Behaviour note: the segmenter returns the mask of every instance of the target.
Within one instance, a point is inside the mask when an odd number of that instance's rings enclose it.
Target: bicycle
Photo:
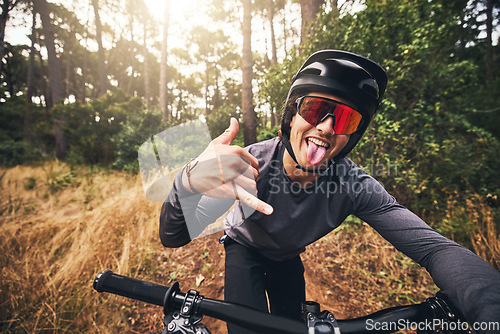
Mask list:
[[[97,292],[106,292],[157,305],[162,307],[165,316],[163,322],[165,327],[162,334],[210,334],[209,330],[201,323],[203,316],[212,317],[226,322],[230,322],[254,331],[265,334],[346,334],[391,333],[404,329],[411,329],[402,327],[414,324],[418,334],[474,333],[456,310],[443,294],[439,292],[434,296],[419,304],[401,306],[384,309],[366,316],[347,320],[337,320],[330,311],[321,311],[318,303],[311,301],[303,303],[302,313],[304,322],[281,317],[260,311],[241,305],[203,297],[195,290],[190,290],[186,293],[181,293],[178,281],[170,287],[117,274],[107,270],[98,274],[94,280],[93,287]]]

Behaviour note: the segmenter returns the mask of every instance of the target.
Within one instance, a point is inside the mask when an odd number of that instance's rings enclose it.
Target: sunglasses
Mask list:
[[[326,98],[313,96],[304,96],[298,98],[296,101],[298,114],[305,120],[313,126],[315,126],[324,121],[327,117],[332,116],[334,121],[333,129],[336,135],[337,134],[345,135],[354,133],[358,128],[362,119],[362,115],[354,109],[337,101]]]

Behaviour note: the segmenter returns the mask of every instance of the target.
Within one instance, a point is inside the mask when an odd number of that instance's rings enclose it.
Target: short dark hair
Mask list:
[[[296,104],[295,103],[296,99],[306,94],[305,92],[296,92],[289,97],[284,103],[280,129],[279,133],[280,139],[284,134],[288,136],[290,135],[290,124],[293,117],[297,112]]]

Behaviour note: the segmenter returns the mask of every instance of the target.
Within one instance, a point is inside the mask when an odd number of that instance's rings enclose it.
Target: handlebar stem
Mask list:
[[[210,334],[210,332],[201,322],[203,316],[198,315],[199,306],[203,298],[198,291],[190,290],[183,297],[179,292],[179,285],[176,281],[167,291],[164,298],[164,323],[165,327],[164,334]],[[175,311],[173,306],[181,304],[180,312]]]
[[[315,302],[307,301],[302,304],[302,316],[307,326],[307,333],[322,334],[340,334],[340,328],[338,323],[334,316],[331,312],[327,311],[320,311],[320,304]]]

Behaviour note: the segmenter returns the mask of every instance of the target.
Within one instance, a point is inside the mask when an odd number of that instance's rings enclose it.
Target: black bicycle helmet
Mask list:
[[[363,135],[380,104],[387,85],[387,75],[385,70],[372,60],[356,54],[344,51],[334,50],[323,50],[315,53],[308,58],[292,79],[292,83],[287,98],[287,107],[289,97],[295,97],[299,94],[306,94],[310,92],[322,92],[332,94],[351,102],[363,116],[362,122],[356,132],[350,135],[350,139],[342,151],[334,157],[326,170],[337,160],[346,156],[355,146]],[[292,112],[285,107],[281,125],[282,140],[287,150],[300,169],[311,172],[319,172],[314,170],[307,170],[298,164],[289,141],[290,133],[290,122],[296,111]]]

